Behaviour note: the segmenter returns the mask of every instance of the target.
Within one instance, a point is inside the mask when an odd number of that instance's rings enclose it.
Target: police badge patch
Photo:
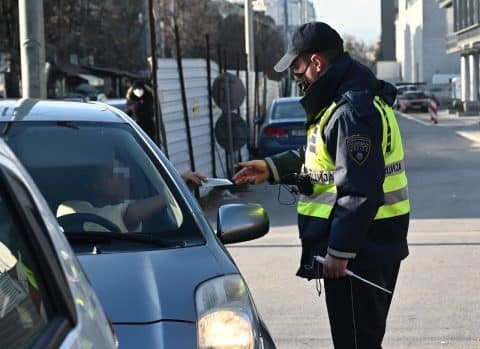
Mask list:
[[[371,141],[369,138],[356,135],[347,138],[346,140],[347,150],[349,155],[358,165],[362,165],[367,160],[371,150]]]

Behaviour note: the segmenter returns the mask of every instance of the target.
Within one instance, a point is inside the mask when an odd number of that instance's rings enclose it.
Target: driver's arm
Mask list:
[[[164,202],[160,196],[155,196],[153,197],[135,201],[130,203],[127,208],[123,217],[124,222],[126,226],[129,230],[135,229],[140,224],[142,220],[148,218],[166,206],[165,202]]]

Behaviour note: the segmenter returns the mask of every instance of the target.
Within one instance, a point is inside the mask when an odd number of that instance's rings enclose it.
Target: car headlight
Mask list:
[[[240,275],[227,275],[210,280],[200,285],[196,292],[198,347],[200,349],[254,349],[258,338],[257,327],[257,321],[253,309],[248,290],[243,280]]]

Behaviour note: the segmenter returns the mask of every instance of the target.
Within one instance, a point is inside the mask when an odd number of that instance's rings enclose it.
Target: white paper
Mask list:
[[[207,181],[203,183],[202,182],[202,187],[206,187],[206,188],[210,187],[225,186],[234,184],[228,179],[226,178],[207,178]]]

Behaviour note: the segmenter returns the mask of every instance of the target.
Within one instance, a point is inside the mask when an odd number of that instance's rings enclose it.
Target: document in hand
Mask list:
[[[202,187],[206,187],[206,188],[210,187],[225,186],[234,184],[228,179],[226,178],[207,178],[207,181],[202,184]]]

